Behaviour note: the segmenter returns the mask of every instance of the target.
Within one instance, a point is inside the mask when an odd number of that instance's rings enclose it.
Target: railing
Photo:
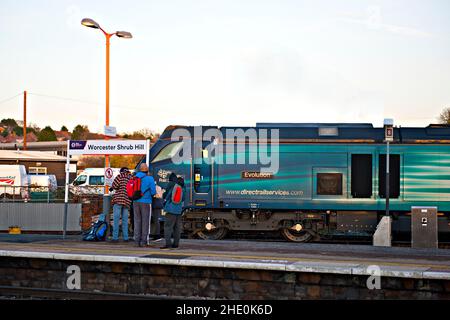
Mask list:
[[[6,186],[0,186],[0,202],[21,202],[54,203],[60,203],[64,202],[65,196],[65,187],[63,186],[54,187],[36,186]],[[80,202],[79,198],[101,195],[104,193],[104,186],[77,186],[69,185],[69,203],[76,202]]]

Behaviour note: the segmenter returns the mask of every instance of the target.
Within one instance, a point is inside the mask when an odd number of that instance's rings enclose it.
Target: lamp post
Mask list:
[[[88,18],[84,18],[81,22],[82,25],[87,27],[101,30],[105,36],[106,40],[106,119],[105,123],[107,128],[109,125],[109,112],[110,80],[110,38],[115,35],[120,38],[128,39],[132,38],[132,33],[125,31],[117,31],[113,33],[109,33],[104,30],[97,22],[92,19]],[[103,211],[109,226],[109,210],[110,206],[109,191],[109,187],[106,183],[106,179],[105,178],[103,205]],[[105,157],[105,168],[109,167],[109,157],[107,154]],[[104,139],[107,139],[106,135]]]

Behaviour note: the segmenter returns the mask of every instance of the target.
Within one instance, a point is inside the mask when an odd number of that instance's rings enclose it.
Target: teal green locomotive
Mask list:
[[[340,237],[369,237],[375,232],[378,222],[385,213],[386,199],[386,144],[384,140],[384,129],[367,124],[281,124],[265,123],[251,127],[199,127],[169,126],[150,150],[149,157],[150,167],[156,182],[164,188],[170,173],[174,172],[185,179],[186,195],[183,227],[185,232],[206,239],[220,239],[225,237],[228,231],[249,232],[268,232],[279,231],[286,239],[299,242]],[[431,125],[423,128],[394,127],[394,141],[390,144],[389,185],[390,214],[393,218],[392,229],[395,235],[410,234],[410,214],[412,206],[436,206],[438,210],[438,229],[441,237],[450,233],[450,127],[443,125]],[[180,130],[184,135],[174,136]]]

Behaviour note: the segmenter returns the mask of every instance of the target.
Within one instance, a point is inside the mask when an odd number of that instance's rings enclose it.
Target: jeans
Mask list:
[[[128,220],[129,212],[127,207],[121,205],[115,204],[114,203],[113,210],[113,240],[118,240],[119,236],[119,223],[121,218],[122,220],[122,235],[124,240],[127,241],[128,239]]]
[[[134,239],[137,245],[144,245],[148,244],[148,237],[150,229],[151,208],[151,204],[144,203],[138,202],[133,202],[134,218]]]
[[[164,226],[164,231],[165,245],[168,247],[172,247],[172,240],[171,242],[172,234],[174,239],[173,243],[173,247],[178,247],[181,235],[182,221],[182,215],[167,213],[166,212]]]
[[[160,224],[159,217],[160,219],[162,209],[152,209],[151,224],[151,236],[155,239],[160,238]]]

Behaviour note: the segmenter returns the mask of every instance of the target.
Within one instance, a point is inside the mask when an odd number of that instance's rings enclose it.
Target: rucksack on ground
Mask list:
[[[175,184],[173,188],[172,193],[171,201],[172,203],[177,205],[181,203],[183,198],[183,191],[182,187],[178,184]]]
[[[126,187],[126,191],[129,198],[134,201],[139,199],[144,195],[141,191],[141,179],[135,176],[132,176],[127,183]]]
[[[103,241],[106,239],[107,227],[107,223],[104,221],[100,220],[96,222],[92,225],[92,226],[88,233],[87,233],[83,236],[83,240],[86,241]]]

